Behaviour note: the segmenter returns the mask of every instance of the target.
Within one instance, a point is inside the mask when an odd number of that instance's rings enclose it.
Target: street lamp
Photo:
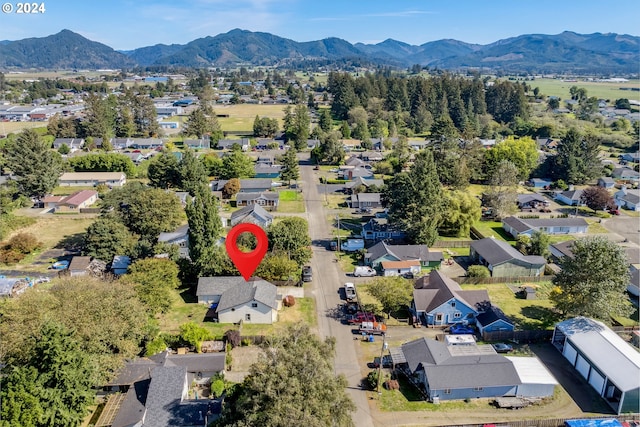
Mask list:
[[[380,389],[381,375],[381,371],[383,363],[383,355],[384,351],[388,349],[388,345],[386,341],[386,333],[381,336],[383,337],[383,341],[381,349],[379,364],[378,368],[377,387],[377,392],[379,396],[381,394]]]

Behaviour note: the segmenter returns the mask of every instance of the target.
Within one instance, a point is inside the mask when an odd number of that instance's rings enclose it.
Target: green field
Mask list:
[[[305,213],[304,199],[301,193],[294,190],[283,190],[279,192],[280,195],[280,199],[278,208],[278,212],[283,213]]]
[[[608,99],[612,102],[621,98],[632,99],[640,101],[640,91],[620,90],[621,87],[626,88],[640,88],[640,81],[636,80],[621,83],[580,81],[574,82],[564,81],[557,79],[537,79],[533,81],[527,81],[527,84],[533,88],[538,87],[541,93],[547,96],[557,96],[563,99],[570,99],[569,89],[573,86],[586,89],[588,97],[594,96],[600,99]]]

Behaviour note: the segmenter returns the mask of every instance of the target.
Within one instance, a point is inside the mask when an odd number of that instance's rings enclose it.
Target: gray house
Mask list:
[[[276,210],[279,204],[279,193],[275,192],[266,192],[262,193],[237,193],[236,200],[237,206],[249,206],[255,204],[265,207],[271,210]]]
[[[418,384],[423,387],[430,401],[453,400],[515,396],[524,397],[551,397],[557,382],[537,358],[508,358],[496,353],[491,345],[477,345],[474,341],[462,340],[459,345],[456,340],[445,342],[422,338],[401,345],[401,352],[406,362],[399,366]]]
[[[480,240],[472,242],[470,249],[470,257],[476,262],[486,266],[491,273],[492,277],[536,277],[543,274],[546,261],[542,256],[525,256],[508,243],[499,239],[491,238],[485,238]]]
[[[258,204],[251,204],[240,209],[232,213],[230,220],[231,226],[234,226],[239,223],[251,223],[256,224],[264,228],[268,227],[273,221],[273,216]]]
[[[502,220],[503,229],[516,238],[522,234],[531,236],[534,231],[542,231],[551,234],[582,234],[587,232],[588,228],[588,223],[582,218],[552,218],[526,219],[510,216]]]
[[[381,193],[358,193],[350,196],[349,201],[350,207],[354,209],[374,208],[378,208],[382,207],[381,198]]]
[[[355,179],[344,184],[343,191],[346,193],[352,193],[354,189],[361,187],[368,188],[374,186],[380,189],[384,186],[384,181],[380,179],[368,179],[360,177]]]
[[[570,206],[584,206],[582,199],[583,190],[570,190],[557,193],[555,197],[556,200]]]
[[[583,317],[576,317],[559,323],[555,326],[552,343],[591,386],[617,414],[630,412],[637,413],[640,409],[640,353],[618,335],[602,323],[595,320]]]
[[[276,286],[259,278],[253,278],[248,282],[238,276],[225,276],[221,277],[199,277],[196,295],[199,303],[210,304],[210,309],[206,316],[222,323],[237,323],[241,321],[248,323],[270,324],[276,321],[279,304]]]
[[[163,352],[146,358],[140,358],[129,361],[105,387],[108,392],[105,409],[95,425],[108,425],[114,427],[127,427],[132,426],[143,427],[178,426],[183,427],[204,426],[213,419],[211,415],[220,413],[220,401],[212,399],[194,399],[188,394],[191,384],[205,383],[214,375],[224,371],[225,363],[225,352],[180,355]]]
[[[272,189],[272,180],[264,178],[262,179],[240,179],[240,193],[260,193],[268,191]]]
[[[624,185],[621,189],[614,194],[614,200],[617,206],[628,209],[636,211],[640,210],[640,190],[631,190],[626,188]]]
[[[181,258],[189,258],[189,235],[188,237],[189,225],[184,225],[171,232],[161,232],[158,238],[158,243],[166,243],[171,245],[175,245],[178,247],[178,251]]]
[[[612,177],[616,179],[632,181],[636,181],[640,180],[640,173],[630,168],[624,167],[622,168],[618,168],[614,169],[612,173]]]

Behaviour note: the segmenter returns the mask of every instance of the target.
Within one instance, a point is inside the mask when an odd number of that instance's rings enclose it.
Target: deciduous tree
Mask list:
[[[265,345],[258,361],[250,367],[250,372],[243,382],[230,397],[221,415],[220,424],[235,427],[254,425],[270,427],[290,425],[350,427],[354,424],[351,419],[351,412],[355,410],[355,406],[345,391],[347,383],[344,376],[336,376],[332,364],[335,348],[335,341],[332,337],[321,342],[305,323],[290,326],[283,334],[274,337]]]
[[[136,239],[123,223],[112,217],[107,216],[100,218],[89,226],[84,238],[84,243],[83,254],[97,258],[108,262],[116,255],[129,255],[131,251]]]
[[[178,277],[179,270],[177,264],[169,259],[155,258],[139,259],[130,266],[127,274],[122,277],[122,280],[131,285],[135,290],[139,298],[148,307],[150,314],[166,313],[171,307],[173,303],[173,297],[172,290],[176,289],[180,284]]]
[[[472,225],[481,218],[481,207],[480,200],[471,194],[460,190],[448,191],[443,192],[444,205],[444,213],[442,216],[442,220],[438,227],[441,234],[460,237],[468,237]]]
[[[614,209],[616,206],[614,199],[604,187],[596,186],[590,186],[583,190],[581,197],[581,199],[587,206],[595,211],[599,210]]]
[[[401,277],[396,276],[394,277],[380,277],[373,280],[368,287],[368,293],[378,300],[389,317],[391,313],[408,306],[411,302],[413,297],[413,286],[412,282]]]
[[[517,139],[512,136],[497,144],[491,149],[485,151],[485,174],[491,177],[502,161],[506,160],[515,165],[518,170],[518,178],[525,181],[538,164],[539,155],[535,141],[529,137],[524,137]]]
[[[489,191],[487,192],[488,204],[493,210],[496,218],[501,219],[515,212],[517,205],[517,193],[518,171],[515,165],[507,160],[503,160],[498,165],[489,181]]]
[[[245,155],[240,149],[234,150],[222,159],[222,167],[220,173],[220,179],[243,178],[249,178],[255,175],[255,172],[252,159]]]
[[[577,239],[572,246],[573,257],[563,257],[560,263],[562,270],[553,278],[553,283],[557,288],[551,293],[550,298],[555,304],[557,309],[566,315],[591,317],[605,320],[609,320],[609,315],[626,315],[630,313],[631,305],[625,293],[629,280],[628,260],[624,249],[616,243],[599,236]]]
[[[274,252],[279,253],[286,254],[288,258],[294,260],[300,266],[310,260],[311,256],[311,248],[310,250],[311,240],[308,230],[308,223],[304,218],[296,217],[286,217],[279,221],[275,222],[267,229],[267,233],[269,242],[269,249]]]

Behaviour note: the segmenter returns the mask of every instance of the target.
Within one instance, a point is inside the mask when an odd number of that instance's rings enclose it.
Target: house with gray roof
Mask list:
[[[555,195],[555,200],[556,200],[570,206],[584,206],[585,204],[582,199],[583,190],[577,189],[579,190],[569,190],[560,192]]]
[[[419,261],[421,267],[438,268],[443,260],[443,255],[441,251],[431,251],[427,245],[392,245],[388,244],[384,241],[380,241],[368,249],[364,259],[365,264],[377,269],[382,262],[391,261]]]
[[[546,261],[543,257],[539,256],[524,255],[508,243],[504,241],[491,237],[472,242],[470,249],[470,257],[475,262],[486,266],[491,273],[492,277],[534,277],[541,276],[544,272]]]
[[[232,213],[230,220],[231,226],[234,226],[240,223],[251,223],[256,224],[264,228],[268,227],[273,221],[273,216],[266,211],[263,207],[257,204],[251,204],[240,209]]]
[[[509,331],[513,331],[515,327],[512,321],[506,316],[502,310],[495,306],[491,305],[485,308],[483,312],[479,313],[476,317],[476,325],[480,334],[482,335],[486,332]]]
[[[365,240],[374,241],[387,240],[385,239],[396,240],[404,239],[406,233],[394,224],[389,223],[388,218],[380,218],[376,217],[370,219],[362,228],[362,235]]]
[[[533,210],[537,209],[542,206],[548,206],[548,201],[542,196],[536,193],[530,193],[526,194],[517,194],[517,204],[519,209],[524,210]]]
[[[613,178],[609,177],[600,177],[597,182],[597,186],[609,189],[609,188],[613,188],[615,185],[615,181]]]
[[[349,194],[359,187],[369,188],[374,186],[380,189],[384,186],[384,181],[381,179],[370,179],[359,177],[355,179],[345,183],[343,189],[344,192]]]
[[[246,193],[248,192],[259,193],[268,191],[272,189],[272,180],[267,178],[263,178],[259,179],[240,179],[240,193]]]
[[[617,206],[619,207],[636,211],[640,210],[640,190],[635,190],[627,189],[625,185],[621,189],[614,194],[614,200]]]
[[[250,147],[250,142],[248,138],[243,138],[241,139],[223,139],[218,141],[216,145],[216,149],[231,149],[234,145],[238,145],[244,151],[248,151]]]
[[[381,197],[381,193],[359,193],[355,194],[352,194],[349,199],[348,202],[351,208],[355,209],[378,208],[382,207]]]
[[[261,193],[238,193],[236,197],[236,202],[237,206],[249,206],[255,204],[265,207],[270,210],[276,210],[279,204],[279,196],[280,196],[278,192],[265,192]]]
[[[615,168],[612,172],[612,177],[615,179],[630,181],[634,181],[636,182],[640,180],[640,173],[635,171],[635,170],[630,168],[624,167],[619,168]]]
[[[542,231],[548,234],[583,234],[587,232],[588,228],[588,223],[582,218],[541,218],[537,219],[521,218],[510,216],[502,220],[503,229],[516,238],[520,235],[524,234],[530,236],[536,231]]]
[[[57,150],[61,148],[62,145],[66,145],[70,150],[71,152],[79,150],[84,146],[85,142],[84,138],[56,138],[53,143],[53,148]]]
[[[429,275],[416,280],[411,307],[413,314],[421,323],[431,326],[444,326],[461,322],[475,324],[475,319],[477,315],[490,305],[489,295],[486,290],[463,290],[460,285],[439,271],[433,269]]]
[[[279,307],[279,300],[276,286],[266,281],[256,277],[252,278],[247,282],[242,277],[230,276],[223,276],[219,277],[199,277],[196,295],[199,302],[211,306],[207,316],[221,323],[237,323],[241,321],[248,323],[270,324],[277,321],[277,314]]]
[[[557,382],[536,357],[521,358],[517,361],[497,354],[491,345],[481,345],[465,340],[459,343],[455,340],[444,342],[425,338],[421,338],[401,345],[401,352],[406,362],[399,365],[412,379],[424,389],[430,401],[435,402],[446,400],[455,400],[514,396],[538,398],[552,396]]]
[[[187,139],[184,141],[184,145],[192,149],[209,149],[210,147],[210,139],[208,138],[200,138],[198,139]]]
[[[225,352],[181,355],[165,352],[146,358],[138,358],[127,362],[105,388],[108,392],[118,392],[108,394],[105,408],[96,425],[108,425],[112,427],[162,427],[170,425],[182,427],[205,426],[216,418],[220,411],[220,399],[197,399],[195,394],[189,393],[190,385],[206,382],[209,378],[223,371],[225,366]]]
[[[178,247],[178,251],[181,258],[189,258],[189,234],[188,236],[189,229],[189,225],[184,225],[179,227],[175,230],[171,232],[161,232],[158,238],[158,243],[165,243],[171,245],[175,245]]]
[[[601,322],[585,317],[577,317],[558,323],[555,327],[551,343],[556,347],[575,369],[576,373],[583,377],[596,392],[617,414],[626,413],[636,413],[640,411],[640,353],[613,331]]]

